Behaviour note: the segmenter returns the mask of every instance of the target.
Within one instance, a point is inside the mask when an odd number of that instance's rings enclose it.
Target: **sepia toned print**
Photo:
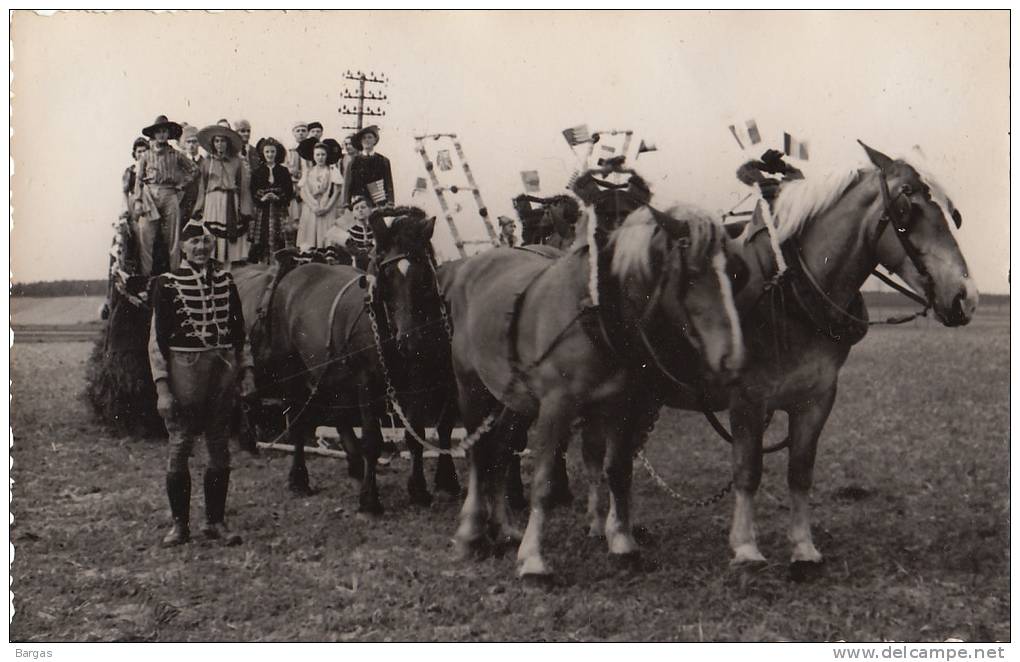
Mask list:
[[[530,11],[61,12],[47,16],[21,10],[12,15],[12,545],[12,642],[546,642],[999,641],[1010,638],[1009,545],[1009,44],[1006,12]]]

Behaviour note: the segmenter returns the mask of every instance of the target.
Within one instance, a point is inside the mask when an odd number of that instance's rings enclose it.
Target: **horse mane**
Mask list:
[[[811,220],[820,216],[833,207],[836,203],[857,180],[858,176],[857,169],[844,172],[834,172],[818,178],[793,180],[784,183],[775,204],[774,219],[779,243],[799,234]]]
[[[623,224],[615,231],[610,240],[610,245],[613,249],[611,273],[620,278],[634,275],[646,281],[652,278],[652,260],[656,247],[656,237],[663,235],[650,207],[642,206],[627,216]],[[699,267],[713,254],[724,234],[720,221],[707,210],[687,203],[676,203],[665,209],[665,216],[686,223],[690,232],[690,246],[688,253],[692,262]]]

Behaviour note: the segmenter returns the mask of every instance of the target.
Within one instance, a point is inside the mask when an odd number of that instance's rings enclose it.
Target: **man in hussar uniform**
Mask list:
[[[183,130],[180,124],[168,120],[166,116],[159,116],[153,124],[143,129],[142,133],[151,139],[150,149],[138,162],[133,201],[137,215],[150,207],[153,213],[145,216],[138,228],[141,269],[144,275],[176,268],[180,258],[179,251],[176,246],[180,229],[180,207],[184,189],[200,175],[196,164],[169,144],[169,140],[181,138]],[[160,254],[155,254],[157,235],[163,240]]]
[[[240,544],[240,536],[229,534],[224,522],[230,472],[228,441],[232,414],[238,391],[238,376],[242,375],[240,395],[248,398],[255,390],[252,358],[246,342],[241,302],[230,273],[222,270],[211,258],[214,248],[214,239],[199,221],[190,221],[181,233],[181,246],[184,257],[179,268],[158,277],[153,292],[153,312],[149,344],[150,366],[157,393],[157,409],[164,420],[169,436],[168,463],[165,484],[174,525],[161,542],[164,547],[189,542],[191,481],[189,460],[196,438],[204,436],[208,454],[208,463],[204,476],[206,526],[204,532],[207,538],[229,544]]]

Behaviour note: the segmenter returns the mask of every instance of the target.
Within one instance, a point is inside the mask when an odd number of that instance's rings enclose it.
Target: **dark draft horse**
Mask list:
[[[750,227],[734,243],[750,267],[749,280],[735,300],[748,344],[746,367],[736,388],[726,389],[702,383],[675,390],[666,405],[696,410],[729,410],[733,443],[734,511],[730,539],[735,564],[764,562],[755,537],[753,500],[762,476],[763,433],[773,411],[785,411],[789,418],[788,481],[791,511],[789,533],[793,564],[818,564],[822,559],[811,535],[809,496],[819,437],[836,398],[838,374],[853,344],[863,338],[868,324],[859,289],[879,263],[902,278],[947,327],[967,324],[975,312],[979,294],[947,221],[947,215],[959,226],[963,220],[936,183],[902,160],[895,160],[861,143],[875,168],[786,183],[775,204],[775,227],[789,271],[775,284],[776,262],[765,229]]]
[[[599,307],[594,309],[589,298],[590,258],[586,245],[554,260],[522,250],[496,249],[464,260],[456,270],[448,292],[453,320],[453,357],[461,413],[469,433],[494,420],[494,425],[470,450],[470,481],[454,542],[462,555],[491,542],[502,544],[521,539],[517,557],[520,576],[546,576],[552,572],[541,554],[541,533],[545,522],[555,457],[569,442],[572,423],[580,417],[586,430],[583,453],[598,483],[605,472],[611,494],[611,505],[604,524],[609,553],[626,556],[637,551],[630,520],[632,459],[663,399],[652,381],[639,363],[626,360],[615,350],[624,345],[658,351],[660,340],[681,335],[687,336],[710,371],[725,381],[734,380],[743,362],[743,345],[728,275],[721,226],[703,211],[677,206],[662,215],[644,206],[597,252]],[[519,434],[533,422],[528,441],[535,454],[530,517],[522,540],[510,521],[504,496],[507,460]]]
[[[431,244],[434,221],[417,208],[377,209],[369,219],[377,245],[367,274],[352,267],[310,263],[288,269],[285,263],[271,267],[252,265],[234,271],[250,328],[260,395],[279,395],[292,411],[287,432],[295,451],[288,481],[292,490],[303,495],[311,492],[303,447],[318,424],[336,426],[348,456],[349,474],[362,481],[358,511],[376,514],[383,512],[377,489],[376,466],[382,443],[379,418],[386,413],[387,398],[396,398],[420,436],[431,412],[442,411],[442,405],[451,399],[454,385]],[[405,435],[413,462],[408,488],[413,502],[427,503],[430,498],[425,483],[421,444]],[[455,494],[460,493],[451,457],[443,455],[439,460],[436,473],[436,487]],[[360,443],[351,428],[360,424],[362,432]],[[449,438],[440,444],[449,448]]]

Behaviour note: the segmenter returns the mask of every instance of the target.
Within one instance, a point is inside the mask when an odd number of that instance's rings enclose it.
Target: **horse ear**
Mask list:
[[[879,151],[872,148],[858,139],[858,143],[863,147],[872,163],[881,170],[887,170],[893,163],[893,159],[884,154]]]
[[[435,225],[436,217],[432,216],[423,220],[422,231],[422,238],[427,241],[431,241],[433,234]]]
[[[383,215],[373,212],[368,219],[377,247],[384,248],[388,245],[389,239],[389,228],[386,224]]]

